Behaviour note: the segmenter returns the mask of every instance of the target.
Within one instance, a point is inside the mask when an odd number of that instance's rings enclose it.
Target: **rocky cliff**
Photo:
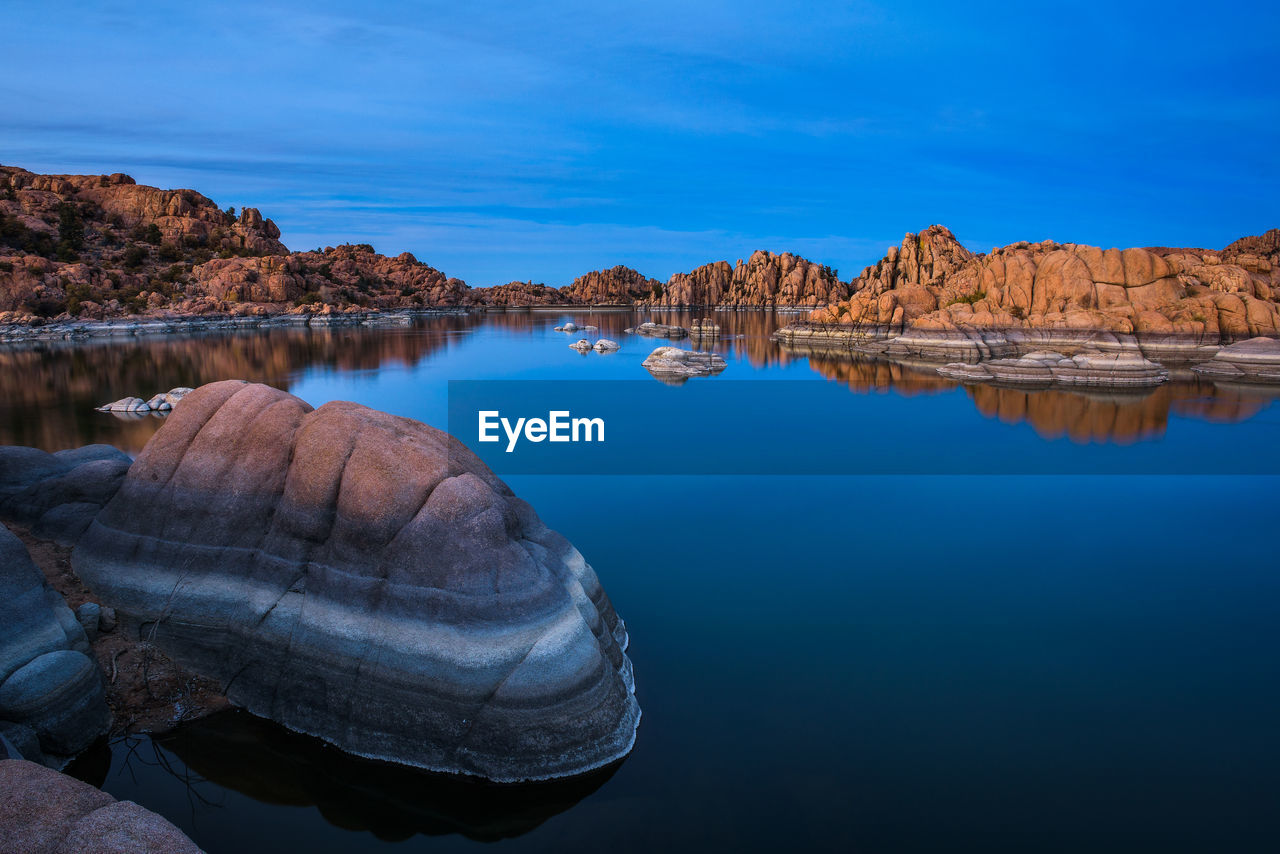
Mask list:
[[[513,307],[547,305],[567,305],[570,301],[560,290],[541,283],[514,281],[505,285],[472,289],[471,293],[475,303],[503,307]]]
[[[129,176],[38,175],[16,167],[0,167],[0,313],[93,319],[131,314],[242,314],[316,311],[323,307],[358,309],[470,304],[473,299],[464,283],[418,261],[409,253],[387,258],[364,244],[292,253],[280,242],[280,229],[253,208],[220,210],[214,202],[192,189],[166,190],[136,184]]]
[[[654,305],[673,306],[819,306],[845,299],[849,293],[848,286],[838,280],[836,271],[789,253],[775,254],[763,250],[754,252],[745,263],[740,258],[734,267],[725,260],[702,266],[690,272],[673,275],[657,294],[646,301]]]
[[[43,175],[0,165],[0,322],[40,317],[99,318],[135,314],[248,314],[305,313],[440,306],[503,306],[629,304],[655,306],[814,307],[814,320],[881,326],[896,331],[950,331],[976,328],[1095,329],[1121,333],[1192,333],[1225,340],[1280,332],[1280,230],[1241,239],[1219,251],[1162,247],[1120,250],[1051,242],[1013,244],[984,255],[972,253],[941,225],[913,234],[847,285],[831,268],[789,253],[754,252],[746,261],[711,263],[660,282],[625,266],[587,273],[561,289],[528,281],[474,289],[405,253],[389,258],[365,244],[291,253],[280,241],[280,228],[253,208],[223,210],[195,190],[165,190],[139,185],[126,175]]]
[[[37,317],[98,319],[128,315],[266,314],[470,305],[515,306],[616,304],[769,306],[776,305],[823,305],[848,293],[831,269],[792,255],[757,252],[733,268],[724,261],[674,276],[665,284],[624,265],[590,272],[559,288],[527,281],[474,289],[405,253],[392,257],[377,254],[370,245],[345,245],[307,252],[290,252],[280,240],[280,229],[255,208],[221,210],[212,200],[191,189],[166,190],[140,185],[127,175],[43,175],[0,165],[0,321]]]
[[[884,326],[892,332],[1006,328],[1078,330],[1102,330],[1125,334],[1187,334],[1218,342],[1280,333],[1280,229],[1239,240],[1220,251],[1167,248],[1108,249],[1053,241],[1013,244],[984,255],[968,252],[947,228],[935,225],[917,234],[909,234],[878,263],[865,269],[851,284],[851,296],[811,315],[817,321]]]
[[[594,271],[578,277],[562,291],[571,302],[583,304],[631,304],[643,302],[652,298],[662,290],[662,283],[626,266],[619,265],[607,270]]]
[[[558,288],[539,283],[514,281],[504,285],[488,288],[476,288],[471,291],[475,303],[499,306],[637,304],[649,299],[663,287],[660,281],[647,277],[632,268],[619,265],[607,270],[593,271],[578,277],[569,285]]]

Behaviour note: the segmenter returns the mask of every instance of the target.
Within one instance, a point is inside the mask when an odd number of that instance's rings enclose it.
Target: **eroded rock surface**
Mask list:
[[[29,761],[0,760],[0,851],[27,854],[200,854],[200,849],[183,833],[162,817],[130,801],[117,801],[110,795],[88,784]]]
[[[682,326],[662,324],[650,321],[646,321],[633,328],[629,328],[625,331],[635,334],[652,337],[663,337],[671,339],[677,339],[688,337],[689,331]]]
[[[584,304],[632,304],[646,300],[662,290],[662,283],[628,267],[619,265],[606,270],[593,271],[578,277],[561,291],[569,302]]]
[[[846,298],[849,292],[847,285],[839,281],[835,270],[789,253],[776,254],[760,250],[753,253],[745,262],[741,259],[734,265],[721,261],[699,267],[688,273],[678,273],[672,276],[657,296],[648,300],[651,304],[671,306],[812,306],[825,305]]]
[[[131,462],[129,456],[109,445],[94,445],[52,453],[34,448],[14,446],[0,447],[0,517],[30,526],[37,535],[65,543],[74,542],[100,510],[116,493]]]
[[[1212,359],[1193,368],[1197,373],[1215,380],[1227,380],[1255,382],[1280,383],[1280,339],[1259,337],[1223,347]]]
[[[96,664],[89,656],[89,641],[78,619],[56,591],[51,588],[32,561],[20,539],[0,525],[0,721],[26,727],[36,735],[42,753],[60,757],[72,757],[107,732],[110,722],[101,675]]]
[[[977,363],[954,363],[938,368],[939,374],[968,382],[991,381],[1023,385],[1047,385],[1109,387],[1151,387],[1167,381],[1168,371],[1136,352],[1104,353],[1093,351],[1081,352],[1069,358],[1062,354],[1050,351],[1035,351],[1017,358],[998,359]]]
[[[590,566],[457,440],[427,425],[339,401],[315,410],[297,398],[266,386],[230,381],[203,386],[184,399],[134,463],[120,491],[88,529],[73,555],[74,569],[133,632],[144,626],[162,648],[197,671],[221,681],[231,701],[293,729],[320,736],[352,753],[502,781],[562,777],[611,763],[630,751],[640,714],[633,692],[626,632]]]
[[[652,375],[663,381],[681,383],[690,378],[718,374],[726,368],[726,362],[720,355],[713,353],[685,350],[675,347],[658,347],[641,363]]]

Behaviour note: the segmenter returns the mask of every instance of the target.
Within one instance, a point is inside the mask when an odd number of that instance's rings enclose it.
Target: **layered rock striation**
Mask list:
[[[0,732],[21,748],[25,758],[40,760],[74,756],[107,732],[110,722],[99,666],[89,657],[89,640],[76,616],[35,566],[20,539],[0,525],[0,652]]]
[[[315,410],[297,398],[266,386],[227,381],[201,387],[182,400],[131,468],[120,491],[91,525],[72,555],[75,571],[135,631],[145,631],[182,663],[221,682],[231,701],[297,731],[317,735],[352,753],[503,782],[570,776],[611,763],[630,751],[641,712],[634,698],[626,631],[589,564],[457,440],[429,426],[348,403],[333,402]]]
[[[1194,371],[1205,377],[1220,381],[1280,383],[1280,340],[1260,337],[1236,343],[1223,348],[1210,360],[1193,367]]]
[[[1016,358],[997,359],[976,363],[952,363],[936,369],[944,376],[966,382],[994,382],[1014,385],[1103,387],[1108,388],[1148,388],[1167,381],[1169,376],[1166,369],[1135,352],[1104,353],[1096,351],[1081,352],[1069,358],[1060,353],[1049,351],[1035,351]]]

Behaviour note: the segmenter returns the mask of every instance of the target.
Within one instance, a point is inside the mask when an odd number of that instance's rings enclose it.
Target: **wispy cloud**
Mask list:
[[[1279,12],[1271,3],[1225,1],[1214,15],[1251,24],[1223,30],[1186,25],[1197,6],[1140,0],[1060,14],[1037,4],[915,2],[818,4],[764,0],[666,0],[624,5],[572,0],[520,5],[503,2],[387,2],[356,7],[333,0],[265,4],[69,3],[14,0],[6,6],[6,43],[0,55],[0,161],[46,171],[129,172],[142,182],[195,188],[223,204],[255,205],[279,222],[292,245],[369,239],[387,251],[410,249],[471,282],[490,283],[518,278],[561,282],[597,265],[634,261],[653,276],[762,248],[792,248],[850,273],[878,258],[886,245],[935,221],[993,242],[1048,236],[1118,245],[1160,242],[1214,245],[1276,224],[1280,96],[1269,81]]]

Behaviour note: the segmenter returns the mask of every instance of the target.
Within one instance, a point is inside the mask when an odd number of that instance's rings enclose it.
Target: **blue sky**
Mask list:
[[[756,248],[795,251],[837,268],[846,280],[908,232],[943,222],[972,249],[1045,238],[1104,245],[1215,246],[1280,225],[1280,88],[1276,87],[1280,14],[1271,3],[991,3],[609,2],[149,3],[68,3],[6,0],[0,66],[0,162],[51,172],[127,172],[143,183],[196,188],[223,205],[255,205],[279,224],[291,249],[361,240],[390,255],[405,250],[476,286],[529,278],[558,286],[587,270],[625,263],[659,279],[708,261],[744,257]]]

